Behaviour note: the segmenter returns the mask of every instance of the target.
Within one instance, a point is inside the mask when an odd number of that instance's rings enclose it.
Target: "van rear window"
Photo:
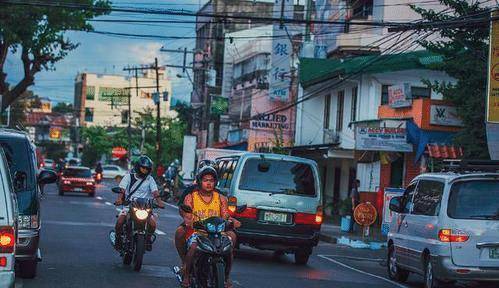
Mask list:
[[[499,180],[471,180],[473,181],[458,182],[452,186],[448,206],[448,216],[455,219],[472,219],[495,220],[499,220]]]
[[[26,182],[26,190],[33,190],[35,187],[34,175],[32,175],[31,159],[30,158],[29,150],[25,141],[20,139],[12,138],[0,139],[0,144],[4,150],[13,180],[15,177],[15,173],[18,172],[25,173],[27,177]]]
[[[239,189],[277,194],[282,194],[308,196],[316,196],[315,181],[314,173],[312,167],[308,164],[283,160],[257,159],[248,159],[245,163],[243,168],[239,185]]]

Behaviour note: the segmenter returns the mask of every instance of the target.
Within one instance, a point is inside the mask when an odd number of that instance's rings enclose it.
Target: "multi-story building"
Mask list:
[[[82,126],[127,126],[129,118],[133,119],[141,113],[148,111],[153,111],[153,115],[156,116],[156,105],[153,97],[156,90],[156,72],[153,70],[145,70],[138,78],[125,76],[87,73],[81,73],[77,75],[75,82],[75,111]],[[164,69],[159,71],[159,96],[161,117],[175,117],[175,112],[170,110],[170,99],[172,94],[171,83],[167,77]],[[129,111],[128,100],[130,99],[131,112]],[[169,93],[166,98],[163,97],[165,92]],[[138,89],[135,88],[138,81]]]

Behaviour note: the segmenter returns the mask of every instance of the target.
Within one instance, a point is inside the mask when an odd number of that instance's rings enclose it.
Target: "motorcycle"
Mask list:
[[[134,271],[140,271],[142,266],[143,258],[146,250],[146,246],[151,245],[148,248],[152,249],[152,245],[156,239],[156,234],[149,235],[148,232],[148,221],[152,214],[154,208],[158,208],[158,206],[154,204],[154,199],[136,198],[130,201],[126,201],[122,204],[129,206],[129,210],[121,235],[121,242],[122,244],[119,251],[120,255],[123,259],[123,264],[128,265],[133,263]],[[111,231],[109,236],[114,248],[116,239],[116,231]],[[120,193],[120,187],[116,187],[111,189],[115,193]],[[150,237],[150,243],[147,243],[148,236]]]
[[[102,182],[102,175],[103,177],[102,173],[95,173],[94,179],[95,177],[95,182],[99,184],[100,183]]]
[[[198,231],[199,235],[197,239],[197,248],[198,252],[193,262],[193,266],[191,270],[190,281],[192,288],[202,288],[206,287],[221,288],[225,287],[225,275],[227,264],[232,253],[233,248],[231,240],[223,232],[233,229],[233,223],[218,217],[211,217],[202,221],[197,221],[193,224],[193,228]],[[178,281],[182,282],[182,277],[179,266],[175,266],[173,270]],[[185,205],[181,205],[181,209],[188,213],[192,213],[192,209]]]

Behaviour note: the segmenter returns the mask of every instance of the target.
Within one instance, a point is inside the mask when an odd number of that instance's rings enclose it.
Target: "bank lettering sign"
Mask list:
[[[413,150],[412,144],[407,143],[407,137],[406,128],[374,127],[357,127],[355,135],[356,150],[377,151],[407,152],[412,152]]]

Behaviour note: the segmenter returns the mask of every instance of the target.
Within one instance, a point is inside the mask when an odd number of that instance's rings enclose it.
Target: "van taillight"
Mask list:
[[[465,242],[469,239],[469,235],[468,235],[461,231],[457,231],[450,229],[441,229],[439,232],[438,237],[441,242],[452,243],[460,243]]]
[[[316,214],[304,213],[297,213],[295,214],[295,218],[294,220],[295,224],[314,225],[321,225],[323,221],[323,210],[322,206],[318,206],[316,212]]]
[[[232,196],[230,197],[228,197],[228,208],[229,212],[233,217],[236,212],[237,206],[237,198]]]
[[[316,224],[322,224],[323,220],[323,208],[322,206],[318,206],[317,209],[315,220]]]
[[[246,207],[244,210],[239,213],[235,213],[234,217],[240,218],[253,219],[257,219],[257,209],[252,207]]]
[[[0,253],[12,253],[14,250],[15,242],[15,238],[14,229],[11,227],[0,227]]]

